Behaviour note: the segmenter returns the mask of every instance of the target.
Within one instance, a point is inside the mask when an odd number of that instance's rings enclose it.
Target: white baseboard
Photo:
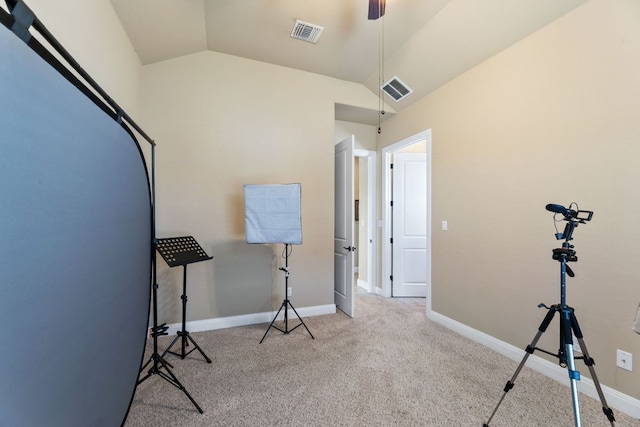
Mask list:
[[[278,311],[276,310],[269,312],[255,313],[251,314],[200,320],[186,322],[186,329],[190,332],[199,332],[242,326],[264,323],[270,323]],[[335,304],[330,304],[326,305],[298,308],[295,309],[301,317],[308,317],[336,313],[336,308]],[[168,324],[167,335],[174,335],[183,328],[181,323]],[[288,314],[289,318],[295,317],[293,310],[289,309]],[[280,312],[278,320],[284,319],[284,312]]]
[[[436,312],[432,311],[427,314],[430,319],[507,357],[517,362],[521,361],[525,354],[525,350],[516,347]],[[636,419],[640,419],[640,400],[622,393],[610,387],[600,384],[609,407],[620,411]],[[527,361],[526,366],[563,384],[570,386],[567,370],[532,353]],[[586,376],[582,376],[578,386],[579,391],[599,401],[599,398],[594,382]]]
[[[364,281],[365,280],[358,279],[357,282],[357,286],[362,288],[369,292],[369,286],[368,282]]]

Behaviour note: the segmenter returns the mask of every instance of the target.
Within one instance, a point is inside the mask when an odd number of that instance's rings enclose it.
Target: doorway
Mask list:
[[[377,268],[375,257],[377,250],[375,235],[376,199],[375,195],[376,175],[376,152],[367,150],[355,149],[355,134],[335,145],[335,168],[334,173],[335,185],[334,252],[334,300],[336,307],[349,316],[354,318],[355,308],[355,294],[359,291],[370,292],[377,287],[375,272]],[[359,270],[357,281],[354,272],[356,265]],[[357,180],[353,178],[357,169]],[[354,231],[357,227],[357,239]]]
[[[382,278],[382,295],[387,297],[398,296],[422,296],[427,298],[427,310],[430,310],[431,281],[431,131],[427,130],[386,147],[382,150],[383,160],[383,217]],[[423,236],[419,246],[415,246],[417,239],[407,239],[397,232],[405,232],[405,224],[398,221],[397,215],[401,208],[394,199],[394,192],[399,192],[415,205],[409,209],[412,213],[419,212],[420,218],[413,217],[410,227],[415,238],[418,233]],[[404,173],[400,178],[396,177],[394,183],[394,155],[405,165],[410,165],[422,156],[424,169],[412,166],[403,169]],[[403,214],[402,221],[407,220],[407,216]],[[399,154],[410,152],[422,154]],[[408,250],[397,248],[402,245]],[[399,285],[398,279],[403,281]],[[394,221],[394,208],[396,217]]]
[[[354,195],[355,199],[354,214],[354,232],[357,245],[356,255],[354,258],[356,277],[355,285],[358,292],[375,293],[377,288],[376,273],[376,258],[377,248],[375,236],[376,230],[376,175],[377,157],[375,151],[354,149]]]

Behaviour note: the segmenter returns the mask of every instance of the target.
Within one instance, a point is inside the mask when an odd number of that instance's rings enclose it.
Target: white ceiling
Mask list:
[[[399,111],[445,83],[575,8],[588,0],[387,0],[386,13],[382,20],[372,21],[367,20],[368,0],[110,0],[142,63],[148,64],[206,50],[210,50],[325,75],[365,85],[377,95],[380,81],[380,40],[384,39],[383,56],[384,81],[397,76],[415,92],[396,104],[390,97],[385,100],[394,110]],[[290,34],[297,19],[324,27],[318,43],[312,44],[291,38]],[[357,119],[353,116],[348,120],[376,124],[378,118],[375,112]]]

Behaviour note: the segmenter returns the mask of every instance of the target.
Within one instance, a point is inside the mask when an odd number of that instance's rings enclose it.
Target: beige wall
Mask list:
[[[193,235],[214,260],[189,267],[189,317],[193,320],[264,312],[279,308],[284,293],[283,274],[276,269],[285,263],[281,256],[282,247],[245,244],[243,184],[273,184],[298,182],[302,184],[303,245],[294,247],[290,258],[292,301],[296,308],[333,304],[333,192],[334,102],[350,103],[375,102],[375,97],[361,86],[313,74],[212,52],[203,52],[173,60],[145,66],[143,73],[143,104],[145,126],[153,133],[157,143],[157,237]],[[162,321],[175,322],[179,320],[179,296],[181,291],[182,271],[170,271],[160,259],[158,277],[162,289],[171,289],[163,295]]]
[[[91,77],[136,121],[140,114],[140,90],[141,64],[109,0],[96,0],[92,1],[74,0],[53,1],[45,0],[29,0],[27,4],[45,26]],[[37,32],[31,31],[38,37]]]
[[[26,3],[47,29],[64,48],[105,92],[118,105],[139,125],[141,125],[140,91],[142,66],[109,0],[97,0],[93,1],[73,0],[50,1],[46,0],[30,0]],[[136,138],[150,166],[151,145],[137,133]],[[48,43],[33,29],[31,33],[47,47]]]
[[[640,246],[637,239],[640,234],[640,121],[637,116],[640,88],[640,2],[632,0],[593,0],[439,89],[384,124],[380,142],[383,147],[430,127],[433,133],[432,258],[433,310],[523,349],[531,340],[546,311],[536,308],[539,302],[559,303],[559,263],[551,259],[552,249],[561,246],[554,236],[553,215],[545,210],[545,204],[578,202],[580,208],[596,211],[591,222],[576,228],[573,241],[580,262],[570,264],[577,276],[567,281],[568,302],[575,310],[601,382],[639,399],[640,369],[632,373],[616,368],[616,348],[640,355],[640,336],[630,330],[640,298]],[[554,353],[557,349],[557,319],[543,344]],[[450,231],[440,231],[439,222],[447,219]]]

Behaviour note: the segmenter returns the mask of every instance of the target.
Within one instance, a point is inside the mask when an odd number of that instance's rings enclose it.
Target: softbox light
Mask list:
[[[152,218],[149,182],[143,157],[136,141],[124,126],[115,121],[4,26],[0,25],[0,210],[0,324],[4,325],[0,381],[0,424],[11,426],[116,426],[123,423],[132,400],[144,352],[148,321],[151,284]]]
[[[246,243],[279,243],[297,245],[302,244],[301,205],[301,183],[293,184],[265,185],[244,185]]]

